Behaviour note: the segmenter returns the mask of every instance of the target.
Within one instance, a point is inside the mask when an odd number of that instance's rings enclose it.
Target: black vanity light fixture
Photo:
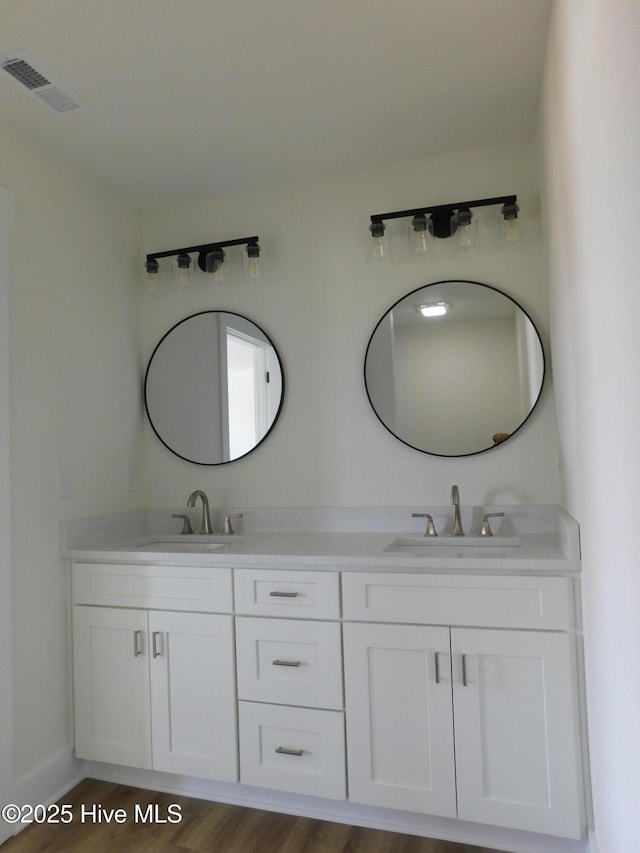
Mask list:
[[[172,257],[176,259],[173,269],[178,284],[182,289],[188,286],[193,276],[196,262],[200,270],[211,275],[214,283],[222,283],[224,279],[224,265],[226,258],[225,249],[237,246],[243,246],[243,265],[246,279],[255,282],[260,281],[260,270],[259,259],[261,250],[258,235],[236,239],[197,245],[147,254],[145,264],[145,268],[149,290],[155,291],[160,270],[159,259]],[[195,262],[191,255],[197,255]]]
[[[385,243],[386,220],[401,219],[409,219],[409,239],[412,252],[418,256],[428,254],[434,238],[444,239],[456,235],[457,247],[463,250],[473,248],[476,242],[473,208],[501,205],[500,212],[501,223],[500,236],[503,242],[514,245],[521,241],[520,224],[518,220],[519,208],[516,195],[504,196],[423,207],[371,215],[369,229],[372,239],[371,254],[373,259],[380,261],[386,259],[388,252]]]

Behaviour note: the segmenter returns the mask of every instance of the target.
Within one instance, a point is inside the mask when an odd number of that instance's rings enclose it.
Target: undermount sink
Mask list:
[[[200,541],[177,541],[173,539],[157,540],[139,545],[137,549],[143,551],[175,553],[202,553],[202,554],[219,552],[229,548],[231,543],[227,542],[199,540]]]
[[[484,557],[507,556],[516,554],[521,546],[518,537],[475,537],[471,536],[453,537],[404,536],[394,539],[384,550],[388,552],[418,556],[462,557],[473,556]]]

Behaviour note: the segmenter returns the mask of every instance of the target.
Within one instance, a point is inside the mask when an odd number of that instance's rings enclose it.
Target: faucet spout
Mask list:
[[[200,498],[202,502],[202,518],[200,530],[200,534],[211,534],[213,533],[210,517],[208,497],[202,490],[195,490],[189,497],[187,503],[187,507],[195,507],[197,499]]]
[[[454,507],[454,513],[453,536],[465,536],[460,515],[460,505],[459,490],[457,485],[453,485],[451,493],[451,503]]]

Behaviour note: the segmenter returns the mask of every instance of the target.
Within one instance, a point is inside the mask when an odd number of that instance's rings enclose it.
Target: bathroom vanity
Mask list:
[[[144,783],[174,790],[161,772],[226,784],[210,797],[264,807],[259,791],[291,793],[284,810],[485,844],[502,842],[514,850],[541,850],[532,833],[548,835],[545,850],[578,850],[572,841],[586,834],[585,752],[582,720],[578,526],[557,507],[464,508],[466,530],[477,530],[486,511],[504,511],[493,537],[482,542],[474,535],[454,543],[447,533],[451,507],[430,509],[441,535],[428,540],[410,510],[286,510],[244,510],[240,534],[232,536],[182,536],[160,532],[157,521],[138,513],[138,533],[118,542],[125,529],[117,516],[108,537],[104,521],[63,525],[63,550],[72,570],[75,739],[77,758],[154,772]]]

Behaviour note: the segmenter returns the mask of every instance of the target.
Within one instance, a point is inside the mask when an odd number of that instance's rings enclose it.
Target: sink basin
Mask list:
[[[518,537],[424,537],[405,536],[396,538],[385,548],[385,552],[389,552],[416,556],[449,557],[449,558],[510,556],[518,553],[521,546]]]
[[[157,540],[137,546],[138,550],[154,552],[177,553],[197,553],[201,554],[214,553],[230,549],[231,542],[191,541]]]

